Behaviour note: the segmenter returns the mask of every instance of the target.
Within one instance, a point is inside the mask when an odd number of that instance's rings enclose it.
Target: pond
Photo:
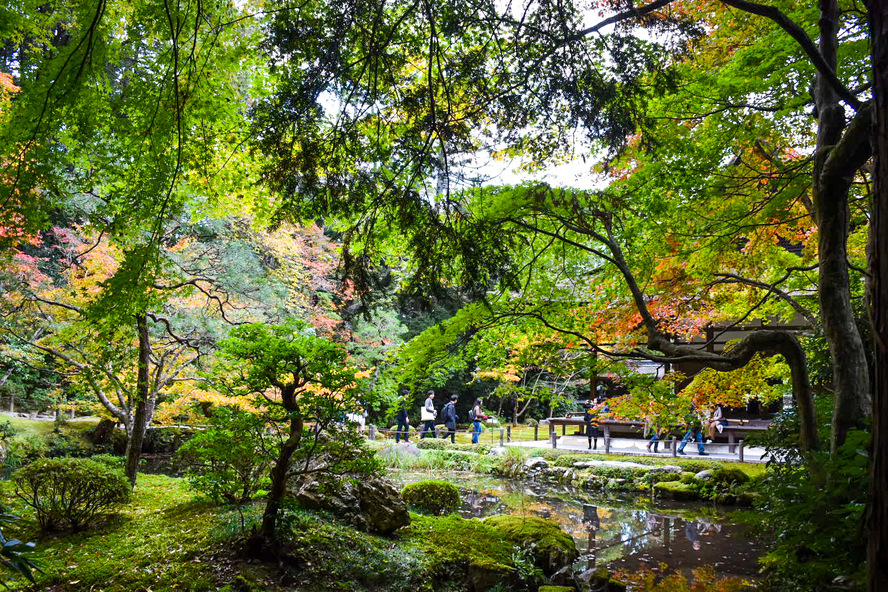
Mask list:
[[[652,501],[649,497],[590,492],[565,485],[512,480],[464,473],[416,473],[393,470],[388,475],[399,485],[430,478],[444,479],[460,487],[463,503],[460,512],[464,517],[480,517],[506,513],[511,514],[530,513],[555,521],[575,539],[580,555],[575,571],[604,567],[612,571],[621,569],[632,573],[642,568],[658,569],[661,563],[688,576],[696,568],[708,565],[713,567],[718,575],[755,580],[759,569],[757,559],[765,552],[760,545],[749,537],[749,527],[738,521],[738,511],[705,504]]]

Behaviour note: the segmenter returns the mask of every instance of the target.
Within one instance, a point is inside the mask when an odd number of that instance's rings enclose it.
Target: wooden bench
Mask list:
[[[734,453],[738,439],[744,439],[746,435],[753,433],[761,433],[767,430],[770,426],[770,420],[734,420],[728,419],[728,424],[724,426],[721,433],[716,432],[716,435],[726,437],[729,445],[729,453]]]
[[[631,420],[604,419],[596,421],[604,437],[611,438],[613,432],[625,434],[635,434],[643,432],[645,424],[643,421]],[[576,426],[580,428],[580,434],[584,434],[586,423],[581,417],[568,416],[566,417],[549,418],[548,421],[550,435],[555,432],[556,426],[562,426],[562,435],[566,435],[566,430],[567,426]]]

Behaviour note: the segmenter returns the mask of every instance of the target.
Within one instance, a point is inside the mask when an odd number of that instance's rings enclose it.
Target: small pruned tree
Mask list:
[[[314,335],[314,328],[302,321],[290,321],[282,325],[248,324],[235,327],[227,338],[220,342],[220,356],[210,380],[217,389],[231,396],[252,397],[263,418],[270,424],[277,439],[277,456],[273,459],[270,472],[270,486],[261,526],[254,539],[260,552],[271,548],[276,539],[276,525],[289,478],[301,475],[330,475],[358,470],[371,470],[375,465],[371,455],[361,453],[361,440],[358,434],[341,426],[345,414],[359,409],[358,392],[359,372],[347,365],[347,352],[339,345]]]

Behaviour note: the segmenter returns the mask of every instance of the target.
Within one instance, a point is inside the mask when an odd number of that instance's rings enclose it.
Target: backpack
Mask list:
[[[469,410],[468,415],[468,416],[471,421],[475,421],[476,417],[475,416],[474,408],[473,408]]]

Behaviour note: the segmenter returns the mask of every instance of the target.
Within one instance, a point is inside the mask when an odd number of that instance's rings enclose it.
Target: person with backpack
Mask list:
[[[434,407],[434,398],[435,394],[433,390],[429,390],[427,400],[426,398],[422,412],[424,423],[421,439],[435,436],[435,419],[437,415],[437,412]]]
[[[452,443],[455,443],[456,423],[458,419],[455,409],[455,405],[458,398],[456,394],[450,396],[450,401],[446,404],[442,410],[442,418],[447,429],[446,433],[442,434],[442,438],[450,437]]]
[[[705,450],[703,441],[702,422],[693,404],[685,418],[685,425],[686,433],[681,442],[677,450],[678,454],[685,455],[684,449],[687,444],[692,438],[697,442],[698,450],[698,455],[705,456],[709,454]]]
[[[469,418],[473,423],[473,430],[472,443],[477,445],[480,434],[483,432],[483,428],[481,424],[481,420],[485,420],[489,417],[483,413],[482,406],[482,398],[476,398],[475,404],[469,412]]]
[[[406,388],[402,392],[402,398],[399,402],[399,408],[396,417],[397,422],[396,437],[396,444],[399,443],[403,429],[403,436],[405,443],[409,443],[409,428],[410,420],[406,408],[409,392]]]

